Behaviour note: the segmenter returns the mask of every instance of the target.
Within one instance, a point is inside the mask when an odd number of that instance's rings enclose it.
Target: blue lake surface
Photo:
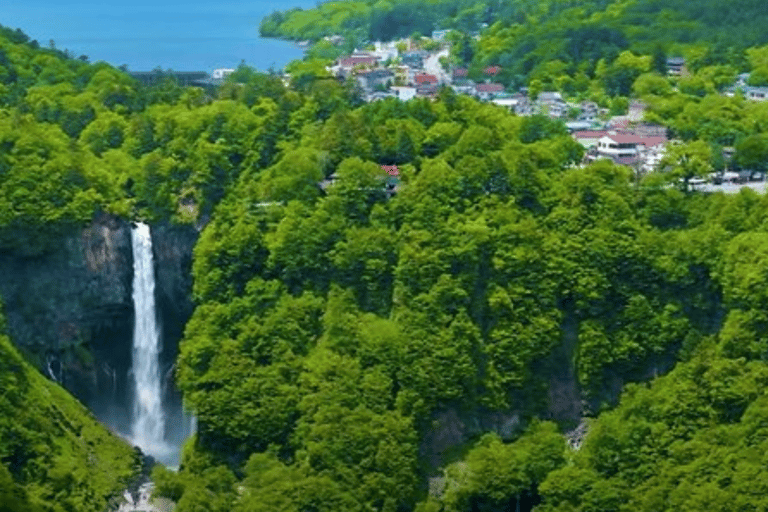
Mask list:
[[[217,68],[234,68],[242,61],[263,71],[273,66],[279,69],[289,62],[302,56],[303,51],[292,42],[259,38],[258,26],[261,19],[273,11],[295,7],[312,8],[316,2],[305,0],[225,0],[221,2],[189,0],[122,0],[0,0],[0,24],[13,28],[20,28],[44,47],[53,39],[57,48],[73,52],[76,56],[87,55],[92,63],[101,60],[116,66],[126,64],[131,71],[147,71],[159,67],[181,71],[211,71]]]

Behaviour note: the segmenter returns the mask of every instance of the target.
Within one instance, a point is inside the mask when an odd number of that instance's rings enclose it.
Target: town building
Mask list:
[[[394,92],[399,100],[403,101],[407,101],[415,97],[416,97],[416,88],[412,86],[393,86],[389,89]]]
[[[629,165],[642,165],[646,163],[646,156],[657,154],[662,150],[658,146],[664,147],[667,141],[665,137],[645,137],[629,134],[609,133],[598,139],[596,146],[594,146],[588,151],[586,159],[590,161],[601,159],[609,159],[618,164]]]
[[[497,95],[504,92],[504,87],[502,84],[494,83],[483,83],[475,85],[475,95],[479,98],[483,100],[487,100],[491,99]]]
[[[682,75],[685,71],[685,59],[681,57],[672,57],[667,59],[666,64],[667,70],[667,74],[671,76],[678,76]]]
[[[414,76],[414,82],[416,86],[427,85],[438,85],[438,80],[437,76],[429,74],[423,73],[419,73]]]
[[[425,56],[424,52],[416,51],[404,53],[401,59],[403,64],[411,68],[416,69],[423,69],[423,61]]]
[[[357,68],[374,67],[378,64],[379,58],[373,55],[366,53],[358,53],[344,58],[340,58],[337,62],[336,68],[344,74],[348,74]]]
[[[554,118],[563,118],[567,116],[569,108],[559,92],[541,92],[537,98],[537,102],[540,112]]]
[[[399,56],[399,52],[394,42],[386,43],[378,42],[378,41],[374,43],[375,50],[370,54],[377,57],[382,61],[393,60]]]
[[[235,69],[225,68],[214,69],[211,75],[213,79],[218,80],[222,80],[233,73],[234,73]]]
[[[448,29],[444,29],[446,30],[433,30],[431,38],[435,41],[443,41],[450,30]]]
[[[750,87],[748,86],[743,89],[744,93],[744,97],[749,100],[756,101],[764,101],[768,100],[768,87]]]
[[[370,91],[376,88],[387,87],[392,85],[394,81],[394,76],[393,72],[387,69],[378,68],[373,70],[363,71],[357,74],[357,78],[358,82],[365,91]]]

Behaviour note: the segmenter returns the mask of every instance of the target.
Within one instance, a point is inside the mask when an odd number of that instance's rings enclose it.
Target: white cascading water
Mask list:
[[[133,300],[135,311],[135,324],[133,336],[132,371],[134,386],[134,401],[131,440],[146,453],[164,462],[171,455],[172,449],[165,441],[165,421],[163,407],[159,357],[160,353],[160,339],[156,316],[155,299],[155,285],[151,237],[148,225],[138,222],[131,232],[134,274],[133,279]]]

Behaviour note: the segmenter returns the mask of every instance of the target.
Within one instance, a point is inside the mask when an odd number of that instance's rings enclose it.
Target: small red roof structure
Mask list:
[[[498,66],[490,66],[486,68],[485,67],[484,74],[491,76],[496,76],[501,70],[502,69]]]
[[[398,177],[400,174],[399,170],[396,165],[392,165],[390,166],[386,165],[382,165],[381,168],[390,176]]]
[[[361,55],[357,56],[352,56],[338,60],[340,66],[350,68],[359,65],[375,65],[378,59],[374,56],[365,56]]]
[[[607,137],[617,144],[629,144],[642,145],[649,148],[662,144],[665,144],[668,140],[664,137],[647,137],[628,134],[608,134]]]
[[[494,83],[485,83],[481,84],[476,84],[476,91],[479,93],[499,93],[504,91],[504,87],[502,84]]]
[[[453,76],[456,77],[464,77],[468,76],[468,70],[465,68],[455,68],[453,71]]]
[[[581,131],[575,131],[572,135],[576,138],[600,138],[604,136],[609,135],[607,131],[579,130]]]
[[[428,74],[418,74],[414,76],[414,80],[415,80],[417,85],[427,84],[430,83],[437,84],[438,80],[436,76]]]

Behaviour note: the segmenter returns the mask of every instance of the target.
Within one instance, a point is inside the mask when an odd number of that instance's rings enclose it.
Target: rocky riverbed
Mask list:
[[[124,501],[117,510],[116,512],[172,512],[175,507],[174,503],[164,498],[160,498],[152,499],[153,484],[150,482],[146,482],[133,492],[126,490],[123,495]]]

